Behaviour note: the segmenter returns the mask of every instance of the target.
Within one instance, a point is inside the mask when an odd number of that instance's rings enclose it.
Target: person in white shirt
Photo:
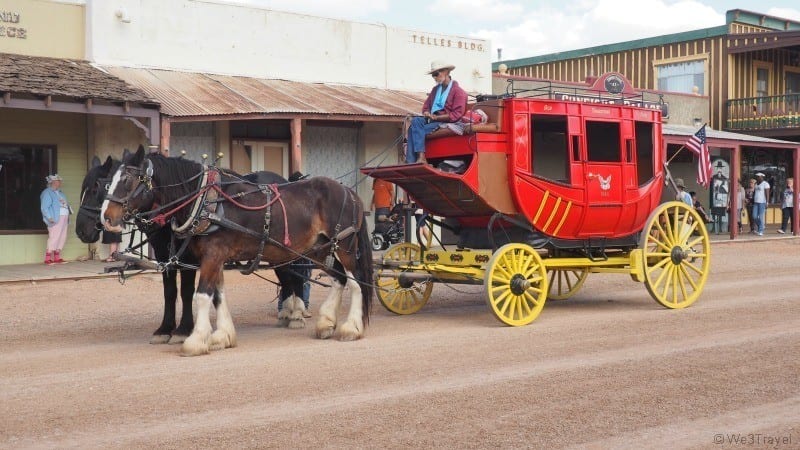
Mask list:
[[[755,174],[757,182],[754,188],[753,207],[753,214],[757,228],[757,235],[763,236],[765,224],[765,217],[767,202],[769,195],[770,185],[764,179],[765,175],[760,172]]]

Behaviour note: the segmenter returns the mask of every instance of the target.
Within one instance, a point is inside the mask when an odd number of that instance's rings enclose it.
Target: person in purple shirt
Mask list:
[[[447,123],[456,122],[461,119],[466,110],[467,94],[450,75],[456,66],[442,61],[433,61],[431,65],[431,69],[428,73],[434,78],[436,85],[431,91],[423,105],[422,116],[413,117],[408,132],[406,156],[406,163],[427,163],[425,156],[425,136]]]

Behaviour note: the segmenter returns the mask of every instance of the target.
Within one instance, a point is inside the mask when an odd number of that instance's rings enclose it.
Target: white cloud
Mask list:
[[[778,17],[796,21],[800,21],[800,10],[793,9],[789,8],[770,8],[765,14]]]
[[[479,21],[483,22],[490,21],[495,22],[512,21],[518,17],[525,9],[522,4],[515,2],[506,2],[502,0],[433,0],[427,9],[430,14],[447,18],[448,20]]]
[[[670,3],[664,0],[619,0],[579,1],[571,4],[565,1],[563,7],[556,9],[539,4],[524,14],[518,23],[495,31],[483,30],[473,33],[473,37],[491,39],[493,48],[503,48],[503,59],[516,59],[621,42],[660,35],[724,25],[725,15],[717,13],[710,7],[693,0],[688,0]]]

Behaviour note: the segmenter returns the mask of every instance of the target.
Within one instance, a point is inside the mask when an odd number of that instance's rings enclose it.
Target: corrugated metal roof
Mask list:
[[[124,101],[147,104],[157,103],[140,90],[97,68],[87,61],[0,53],[0,93],[18,93],[39,96],[64,96],[82,100],[89,99],[101,99],[116,102]]]
[[[384,89],[267,79],[160,70],[105,66],[104,68],[114,75],[139,88],[160,102],[162,114],[176,117],[233,115],[244,114],[315,114],[337,116],[379,116],[400,118],[410,114],[419,113],[427,93],[401,91]]]
[[[800,147],[800,143],[744,134],[715,130],[707,126],[706,131],[707,139],[716,139],[734,141],[739,141],[766,144],[787,144]],[[699,127],[673,124],[662,124],[662,135],[686,136],[688,138],[698,131]]]

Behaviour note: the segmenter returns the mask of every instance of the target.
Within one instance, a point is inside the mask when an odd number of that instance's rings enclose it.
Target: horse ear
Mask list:
[[[100,164],[100,159],[96,156],[94,156],[91,161],[90,168],[94,168],[99,166]]]
[[[109,155],[103,165],[103,167],[104,171],[109,172],[113,164],[113,158]],[[98,162],[99,164],[99,159]]]
[[[151,159],[148,158],[146,161],[147,161],[146,175],[149,177],[152,177],[154,172],[153,164]]]
[[[143,161],[145,154],[145,152],[144,147],[140,145],[138,149],[131,159],[131,161],[127,164],[132,165],[139,165]]]
[[[122,160],[124,161],[125,160],[132,154],[129,149],[125,148],[123,152]]]

